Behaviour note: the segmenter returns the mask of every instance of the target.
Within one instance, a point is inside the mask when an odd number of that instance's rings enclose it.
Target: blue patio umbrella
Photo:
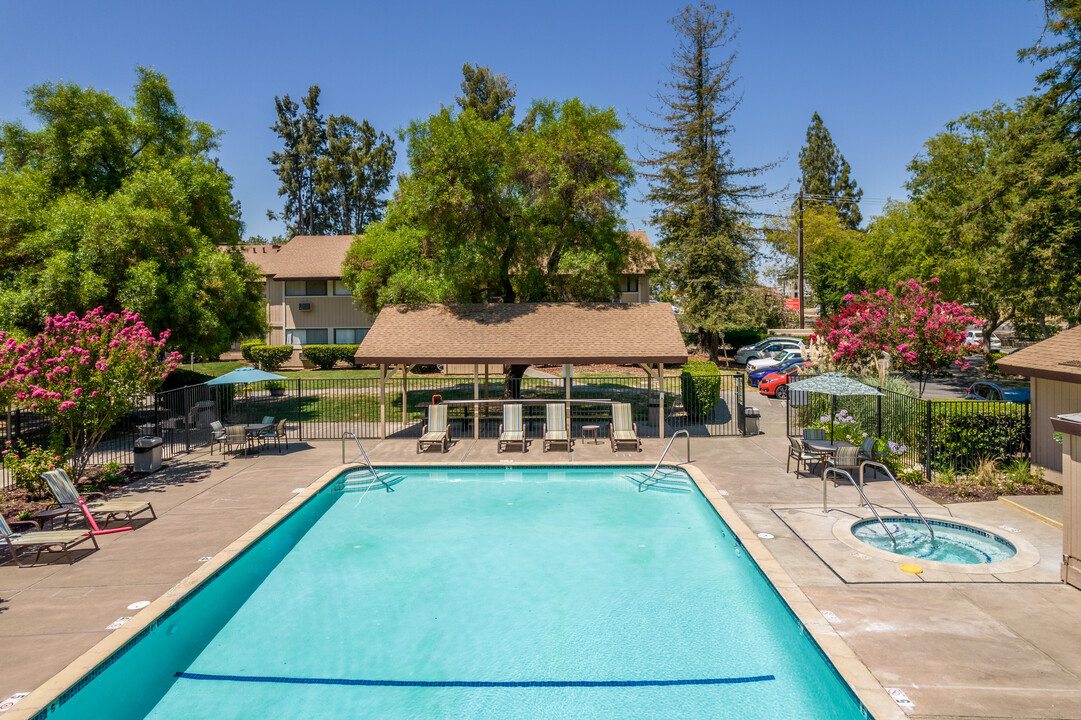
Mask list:
[[[787,385],[790,399],[792,393],[801,391],[824,394],[832,397],[858,395],[881,396],[881,392],[875,388],[858,381],[838,372],[819,374]],[[835,413],[836,401],[832,400],[832,411],[830,415],[830,438],[833,439],[833,420]]]
[[[210,380],[204,384],[209,385],[242,384],[274,380],[283,380],[288,378],[283,376],[267,372],[257,368],[249,367],[242,367]]]

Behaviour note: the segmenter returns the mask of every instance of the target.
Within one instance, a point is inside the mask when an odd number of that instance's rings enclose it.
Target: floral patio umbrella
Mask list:
[[[878,389],[853,379],[839,372],[832,372],[818,375],[794,382],[788,385],[790,399],[793,392],[813,392],[833,396],[849,396],[858,395],[879,396],[883,395]],[[833,421],[834,413],[830,413],[830,437],[833,438]]]

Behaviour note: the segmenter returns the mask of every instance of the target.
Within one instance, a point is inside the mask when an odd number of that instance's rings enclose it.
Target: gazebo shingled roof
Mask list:
[[[591,364],[684,363],[688,354],[671,306],[664,303],[621,304],[611,303],[521,303],[517,304],[392,306],[382,309],[355,355],[356,362],[380,364]]]

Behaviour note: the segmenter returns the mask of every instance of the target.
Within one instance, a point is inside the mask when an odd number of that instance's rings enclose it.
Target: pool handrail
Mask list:
[[[687,458],[686,461],[688,464],[691,460],[690,453],[690,437],[688,429],[680,429],[674,433],[657,463],[654,467],[649,476],[651,480],[655,475],[676,438],[681,434],[685,435],[687,439],[686,454]]]
[[[929,531],[931,540],[933,546],[935,542],[934,532],[932,527],[928,522],[899,482],[886,465],[874,461],[866,460],[860,464],[860,474],[861,480],[864,476],[864,467],[869,466],[877,468],[881,468],[895,485]]]
[[[351,431],[344,431],[342,437],[342,463],[345,464],[345,441],[346,437],[352,437],[358,447],[369,472],[377,480],[386,488],[387,492],[394,492],[393,488],[389,485],[383,477],[379,475],[371,463],[357,435]]]
[[[862,489],[848,471],[832,466],[827,466],[823,474],[823,513],[828,512],[826,499],[827,491],[826,479],[829,473],[836,475],[842,475],[847,478],[860,495],[864,502],[869,507],[876,518],[891,540],[892,546],[896,551],[896,538],[886,525],[877,511],[864,493]]]

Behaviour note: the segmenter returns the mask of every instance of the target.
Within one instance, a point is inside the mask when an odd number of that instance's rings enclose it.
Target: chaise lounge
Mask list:
[[[417,444],[417,453],[419,454],[432,445],[439,445],[442,452],[446,452],[451,441],[451,435],[447,420],[447,406],[439,404],[434,404],[428,407],[428,422],[422,426],[422,435]]]
[[[84,530],[57,530],[45,531],[35,530],[27,532],[15,532],[0,514],[0,537],[10,552],[12,559],[21,567],[29,567],[37,563],[42,553],[48,551],[63,553],[71,565],[74,561],[70,552],[71,548],[88,539],[93,543],[95,549],[99,548],[95,537]],[[36,552],[33,562],[26,564],[19,560],[18,549],[36,547]],[[37,528],[39,524],[35,521],[17,521],[33,526]]]
[[[553,443],[566,443],[569,452],[573,443],[566,426],[565,405],[560,403],[548,403],[546,407],[546,421],[543,428],[543,451],[547,452]]]
[[[520,445],[523,452],[526,452],[526,441],[522,415],[522,405],[517,402],[503,405],[503,422],[500,426],[496,452],[500,452],[512,445]]]
[[[156,519],[156,514],[149,502],[138,500],[134,501],[118,500],[104,500],[105,493],[96,492],[85,495],[84,501],[95,496],[101,497],[103,501],[87,502],[87,510],[94,516],[105,515],[101,525],[105,526],[115,518],[130,522],[135,516],[147,511]],[[63,516],[65,527],[71,515],[82,516],[82,510],[79,500],[80,496],[64,469],[53,469],[42,474],[57,501],[57,507],[67,511]]]
[[[631,407],[630,403],[613,403],[612,408],[612,420],[610,438],[613,452],[617,452],[619,443],[634,443],[636,452],[641,450],[641,443],[637,431],[637,426],[632,420]]]

